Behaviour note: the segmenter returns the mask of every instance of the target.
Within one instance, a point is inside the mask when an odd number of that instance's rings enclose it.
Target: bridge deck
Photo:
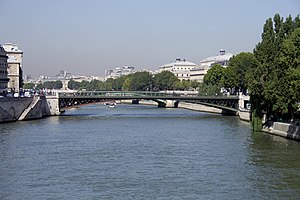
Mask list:
[[[60,107],[65,107],[96,102],[106,101],[111,100],[145,100],[164,101],[171,100],[179,102],[185,102],[205,105],[218,108],[223,109],[230,111],[237,111],[238,107],[238,103],[239,97],[237,96],[199,96],[179,95],[175,93],[148,92],[131,92],[133,91],[128,92],[102,91],[98,92],[89,92],[67,93],[59,93],[59,100],[62,106]]]

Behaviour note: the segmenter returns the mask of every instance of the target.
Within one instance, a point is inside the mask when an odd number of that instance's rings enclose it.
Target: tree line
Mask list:
[[[154,75],[148,72],[137,72],[132,74],[126,75],[120,77],[115,79],[109,78],[105,81],[96,80],[88,81],[83,81],[79,82],[72,79],[68,82],[68,88],[74,90],[100,91],[103,90],[126,91],[149,91],[172,90],[188,90],[195,89],[199,87],[199,83],[195,81],[191,81],[187,80],[180,81],[172,72],[167,71],[163,71]],[[28,83],[24,84],[24,89],[62,89],[62,82],[59,80],[55,81],[50,81],[46,82],[36,85],[32,83]]]
[[[32,83],[24,83],[23,88],[24,89],[34,89],[39,90],[47,88],[48,89],[61,89],[63,87],[63,83],[59,80],[55,81],[47,81],[43,83],[36,84]]]
[[[241,53],[232,57],[229,61],[227,69],[219,65],[215,65],[209,69],[199,90],[200,93],[215,93],[219,91],[223,88],[230,92],[240,92],[245,93],[249,92],[251,104],[252,124],[254,130],[261,130],[262,124],[262,118],[264,114],[270,120],[291,119],[297,118],[299,113],[300,93],[300,20],[299,15],[293,19],[290,15],[284,20],[278,13],[272,18],[267,19],[263,27],[262,40],[257,44],[252,53]]]
[[[77,82],[74,80],[69,80],[68,89],[84,90],[113,90],[136,91],[186,90],[199,88],[199,95],[211,95],[220,94],[222,89],[228,93],[235,94],[239,92],[250,95],[253,130],[261,130],[262,115],[266,114],[267,118],[282,119],[293,119],[298,112],[299,108],[300,92],[300,20],[299,15],[293,19],[290,15],[285,19],[278,14],[271,18],[267,19],[263,27],[262,38],[260,42],[256,45],[252,53],[248,52],[242,52],[230,58],[227,68],[225,68],[218,64],[212,66],[204,77],[203,83],[198,83],[195,81],[180,81],[172,72],[166,71],[153,75],[148,72],[138,72],[114,79],[110,78],[103,82],[98,80]],[[52,89],[59,89],[61,82],[49,83],[46,82],[38,87]]]
[[[195,81],[181,81],[171,72],[167,71],[163,71],[159,73],[154,75],[148,72],[144,71],[145,72],[138,72],[131,74],[122,76],[115,79],[109,78],[104,82],[97,80],[77,82],[71,79],[68,84],[68,88],[71,89],[80,90],[84,89],[89,90],[104,90],[127,91],[149,91],[172,90],[183,90],[196,89],[199,84]]]

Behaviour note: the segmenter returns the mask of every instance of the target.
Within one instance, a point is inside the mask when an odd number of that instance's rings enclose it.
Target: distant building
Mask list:
[[[105,73],[105,79],[111,78],[115,79],[125,75],[129,75],[130,74],[135,73],[135,68],[131,66],[119,66],[121,67],[117,67],[114,69],[106,70]]]
[[[57,79],[57,80],[61,80],[70,79],[72,78],[72,74],[66,71],[67,70],[62,70],[59,72],[60,73],[56,75]]]
[[[8,83],[9,81],[8,74],[7,70],[8,66],[7,62],[8,58],[4,49],[0,43],[0,96],[6,92]]]
[[[190,70],[192,70],[198,67],[195,63],[189,62],[184,59],[176,58],[178,59],[174,59],[176,60],[172,62],[161,66],[159,68],[159,72],[165,71],[169,71],[173,73],[178,79],[182,81],[183,80],[190,80]]]
[[[6,43],[3,47],[8,57],[7,64],[8,62],[8,69],[7,69],[9,81],[8,84],[8,90],[14,91],[15,92],[19,92],[22,87],[23,83],[23,68],[22,64],[23,60],[23,51],[22,51],[19,49],[17,44],[10,43]]]
[[[226,53],[225,50],[222,49],[218,52],[220,53],[216,56],[213,56],[206,58],[201,61],[200,62],[200,66],[197,68],[191,70],[190,79],[190,80],[194,80],[198,82],[203,82],[203,80],[204,76],[211,67],[216,64],[220,64],[224,67],[227,67],[229,60],[233,55],[232,53]]]

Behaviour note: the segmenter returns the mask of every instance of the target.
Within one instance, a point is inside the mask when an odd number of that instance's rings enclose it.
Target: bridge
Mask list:
[[[178,107],[179,102],[184,102],[188,103],[199,104],[207,106],[221,109],[228,113],[237,113],[239,106],[239,96],[205,96],[187,95],[175,93],[140,91],[80,91],[78,92],[62,92],[58,93],[55,97],[47,95],[47,99],[54,99],[58,100],[57,112],[60,112],[70,107],[75,107],[88,104],[100,102],[114,101],[119,100],[132,100],[132,102],[138,104],[140,100],[151,100],[158,103],[158,107]],[[52,103],[48,101],[50,108]]]

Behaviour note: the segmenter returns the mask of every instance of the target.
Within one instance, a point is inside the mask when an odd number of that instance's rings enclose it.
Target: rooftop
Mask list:
[[[225,49],[224,51],[222,48],[217,56],[212,56],[204,59],[200,61],[200,63],[211,62],[218,62],[223,61],[227,61],[234,55],[231,53],[225,53]]]
[[[4,48],[6,52],[11,53],[22,53],[24,52],[19,49],[17,44],[11,43],[7,43],[3,45],[3,49]]]
[[[176,58],[175,61],[173,61],[170,63],[160,66],[159,68],[162,68],[174,66],[195,66],[193,67],[198,66],[194,63],[186,61],[186,59],[184,59]]]

